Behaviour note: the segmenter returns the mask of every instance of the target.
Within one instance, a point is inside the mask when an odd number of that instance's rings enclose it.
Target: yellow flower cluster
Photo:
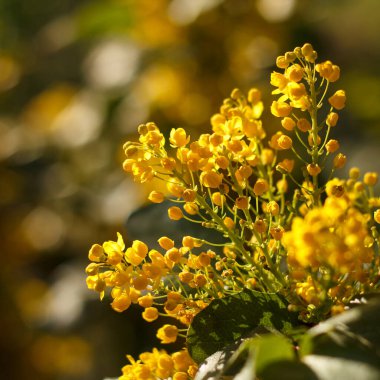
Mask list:
[[[166,134],[153,123],[139,125],[139,142],[127,142],[124,146],[126,157],[122,168],[140,183],[158,180],[166,184],[166,192],[152,191],[147,198],[155,204],[170,200],[174,205],[168,208],[168,217],[175,222],[183,218],[219,233],[226,242],[222,244],[185,235],[179,245],[166,236],[158,238],[159,250],[151,249],[143,242],[136,240],[126,247],[120,233],[117,240],[93,245],[89,253],[90,264],[87,268],[87,285],[103,297],[107,288],[111,288],[112,308],[120,313],[134,303],[143,307],[142,317],[149,323],[164,315],[177,319],[176,324],[165,324],[158,329],[157,336],[164,345],[182,337],[195,315],[213,300],[251,288],[264,292],[279,292],[288,299],[290,309],[298,310],[301,319],[308,322],[319,322],[334,313],[341,312],[353,297],[378,287],[380,199],[375,197],[374,190],[378,177],[374,172],[365,173],[361,181],[358,168],[352,168],[348,180],[333,178],[335,171],[345,165],[346,156],[339,152],[340,143],[329,135],[338,124],[338,111],[345,107],[346,98],[344,90],[329,91],[330,84],[339,80],[340,68],[328,60],[317,64],[317,54],[309,43],[279,57],[276,63],[281,72],[272,72],[270,83],[275,87],[273,94],[280,97],[269,107],[281,129],[268,138],[261,119],[263,108],[260,91],[254,87],[245,94],[236,88],[211,119],[212,131],[193,141],[183,128],[174,128]],[[155,350],[141,355],[139,360],[124,367],[122,379],[185,378],[196,373],[193,363],[184,370],[178,367],[173,356]],[[178,321],[184,325],[183,329],[177,327]]]
[[[126,355],[130,362],[122,368],[122,375],[118,380],[147,380],[166,379],[170,378],[174,380],[186,380],[190,378],[193,378],[197,370],[197,367],[189,355],[187,350],[183,350],[169,354],[164,350],[159,350],[154,348],[152,352],[146,352],[139,355],[139,360],[135,361],[130,355]]]

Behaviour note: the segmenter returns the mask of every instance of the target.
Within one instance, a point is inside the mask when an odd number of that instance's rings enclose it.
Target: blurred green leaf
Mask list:
[[[114,33],[124,33],[128,31],[133,23],[132,7],[125,3],[119,3],[107,1],[100,1],[89,3],[76,13],[76,18],[77,28],[79,37],[91,37],[108,35]]]
[[[283,361],[293,360],[295,357],[294,348],[291,342],[285,336],[277,334],[269,334],[262,337],[259,337],[253,340],[251,344],[254,348],[255,354],[255,366],[256,372],[259,376],[265,368],[276,362]]]
[[[380,327],[379,323],[380,307],[380,297],[377,296],[364,305],[356,307],[339,315],[319,324],[308,331],[301,343],[300,352],[302,357],[302,361],[310,367],[317,374],[319,379],[324,380],[336,379],[349,380],[360,379],[371,380],[380,379]]]

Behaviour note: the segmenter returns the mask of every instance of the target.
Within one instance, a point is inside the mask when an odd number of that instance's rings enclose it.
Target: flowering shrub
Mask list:
[[[345,358],[342,347],[358,347],[359,352],[367,357],[364,372],[355,372],[355,365],[344,365],[359,378],[379,378],[379,330],[375,338],[356,327],[365,323],[375,330],[373,316],[379,309],[378,297],[365,306],[352,307],[379,289],[379,248],[380,198],[374,195],[378,174],[370,171],[362,177],[358,168],[351,168],[348,179],[335,178],[335,172],[346,164],[346,156],[340,152],[339,142],[330,136],[339,125],[339,111],[345,107],[346,98],[344,90],[331,91],[330,87],[339,79],[341,69],[330,61],[317,63],[317,54],[309,43],[277,58],[278,72],[272,73],[270,82],[276,97],[269,110],[278,119],[282,129],[268,137],[261,119],[264,107],[259,89],[253,88],[246,95],[236,88],[211,119],[212,131],[192,142],[184,128],[171,129],[167,147],[165,136],[153,122],[138,126],[139,141],[125,143],[124,170],[140,183],[156,180],[166,183],[167,193],[152,191],[148,198],[152,203],[173,202],[167,216],[175,221],[183,218],[221,235],[223,243],[195,236],[184,236],[179,246],[168,236],[158,238],[160,250],[150,249],[143,241],[135,240],[127,248],[120,233],[116,240],[93,245],[89,252],[90,263],[86,269],[88,288],[99,292],[101,300],[109,288],[114,311],[123,312],[133,303],[141,305],[143,319],[151,323],[161,315],[174,321],[159,328],[156,335],[163,345],[183,339],[184,349],[170,354],[165,349],[142,353],[137,360],[129,356],[120,379],[158,379],[219,378],[228,372],[242,377],[268,379],[298,373],[299,378],[339,378],[327,362],[320,364],[327,346],[335,351],[326,355]],[[330,369],[330,377],[317,372],[324,366]],[[343,364],[337,363],[344,377]]]

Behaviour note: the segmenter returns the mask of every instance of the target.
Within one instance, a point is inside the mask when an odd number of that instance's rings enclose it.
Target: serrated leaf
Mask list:
[[[287,304],[285,298],[277,294],[269,294],[250,290],[246,290],[238,294],[221,299],[213,300],[208,307],[199,313],[194,319],[188,331],[187,338],[187,343],[190,354],[196,362],[200,363],[213,353],[235,342],[240,338],[255,335],[255,329],[263,328],[269,331],[279,331],[285,333],[289,331],[294,327],[299,324],[296,314],[290,313],[287,309]]]

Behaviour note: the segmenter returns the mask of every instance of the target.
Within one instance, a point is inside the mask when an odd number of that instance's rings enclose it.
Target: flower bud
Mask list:
[[[312,55],[314,51],[313,46],[309,43],[305,43],[302,47],[301,49],[302,55],[306,57],[307,56],[308,56]]]
[[[193,202],[196,198],[196,191],[195,191],[192,189],[186,189],[183,193],[182,195],[183,199],[187,202]]]
[[[174,247],[174,241],[171,239],[165,236],[158,239],[159,246],[166,250],[168,250]]]
[[[307,172],[312,176],[317,176],[321,171],[321,169],[318,164],[314,164],[312,163],[307,165]]]
[[[260,196],[264,194],[265,192],[269,190],[269,186],[268,182],[264,179],[258,179],[255,184],[253,190],[256,196]]]
[[[334,167],[338,169],[343,167],[345,164],[347,159],[345,155],[341,153],[338,153],[336,157],[334,158],[333,163]]]
[[[200,181],[205,187],[214,188],[218,188],[222,182],[223,178],[223,174],[215,172],[216,171],[206,171],[201,173],[200,177]]]
[[[261,99],[261,91],[255,88],[253,88],[249,90],[248,95],[248,101],[253,104],[254,104],[258,103]]]
[[[273,238],[274,239],[278,241],[281,240],[282,237],[284,233],[284,229],[282,227],[278,226],[279,227],[273,227],[270,229],[270,233]]]
[[[148,200],[149,200],[153,203],[161,203],[163,202],[165,198],[163,194],[164,193],[158,192],[153,190],[153,192],[152,190],[148,196]]]
[[[349,177],[354,180],[357,180],[359,177],[360,176],[360,172],[359,168],[355,167],[352,167],[349,171]]]
[[[286,117],[281,120],[281,124],[285,130],[292,131],[296,125],[295,121],[291,118],[290,117]]]
[[[312,127],[310,123],[307,119],[303,118],[300,118],[297,122],[297,126],[300,131],[305,132],[306,132],[312,129]]]
[[[173,206],[168,209],[168,215],[171,220],[179,220],[183,218],[183,214],[181,209],[179,207]]]
[[[282,135],[278,138],[277,143],[278,145],[281,149],[286,150],[291,148],[292,146],[292,140],[289,136],[285,135]]]
[[[292,110],[292,108],[288,103],[284,102],[273,101],[271,107],[271,112],[274,116],[279,117],[284,117],[289,116]]]
[[[214,192],[211,197],[211,199],[214,204],[218,206],[222,206],[225,203],[226,199],[224,195],[223,195],[219,192]]]
[[[345,91],[343,90],[337,90],[334,95],[331,96],[328,100],[331,106],[338,110],[340,110],[344,108],[345,106],[346,98]]]
[[[380,209],[377,209],[374,213],[374,219],[376,223],[380,224]]]
[[[229,217],[225,217],[223,220],[224,225],[229,229],[233,229],[235,226],[235,224],[233,220]]]
[[[329,153],[333,153],[338,150],[340,146],[338,141],[333,139],[331,139],[326,143],[325,147],[327,152]]]
[[[285,56],[279,56],[278,58],[277,56],[276,63],[277,67],[284,69],[288,67],[289,63],[286,59]]]
[[[368,172],[364,174],[363,182],[367,185],[370,186],[375,186],[378,180],[378,173],[374,172]]]
[[[191,137],[186,135],[186,131],[182,128],[172,128],[170,135],[169,141],[173,147],[183,147],[187,145]]]
[[[247,210],[249,207],[249,198],[244,196],[240,196],[242,197],[238,197],[235,201],[235,206],[239,209]]]
[[[148,322],[152,322],[158,318],[159,314],[157,308],[153,307],[147,307],[142,314],[143,319]]]
[[[186,212],[190,215],[194,215],[198,214],[199,210],[199,208],[197,204],[193,202],[186,202],[183,207]]]
[[[265,233],[267,229],[267,225],[265,221],[265,220],[261,219],[257,219],[254,224],[254,228],[257,232],[261,234]]]
[[[299,64],[295,64],[291,66],[286,70],[287,76],[288,76],[290,81],[294,82],[298,82],[302,80],[304,74],[304,70]]]

